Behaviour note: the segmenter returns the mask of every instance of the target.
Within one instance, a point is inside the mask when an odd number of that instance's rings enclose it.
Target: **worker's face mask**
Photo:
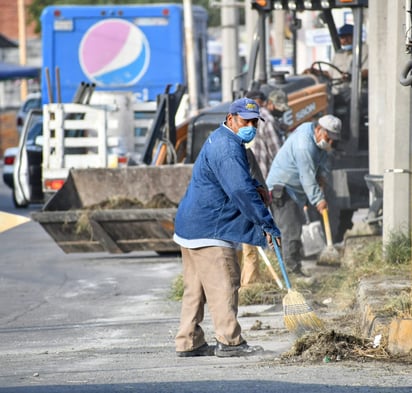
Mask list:
[[[240,128],[237,134],[242,140],[243,142],[247,143],[251,142],[254,138],[256,134],[257,129],[253,126],[245,126]]]
[[[270,113],[276,118],[281,119],[283,117],[284,111],[281,111],[277,109],[275,109]]]
[[[318,136],[318,138],[322,138],[320,140],[316,142],[317,147],[328,152],[332,150],[332,145],[333,144],[329,143],[333,141],[330,139],[328,134],[327,131],[322,128]]]
[[[332,150],[332,146],[326,141],[322,139],[321,141],[320,139],[320,141],[316,143],[319,148],[326,151],[330,151]]]
[[[352,46],[351,44],[349,45],[342,45],[341,48],[343,51],[352,51]]]

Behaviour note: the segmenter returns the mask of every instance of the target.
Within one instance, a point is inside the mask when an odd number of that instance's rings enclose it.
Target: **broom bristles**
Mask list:
[[[339,265],[340,263],[340,256],[338,251],[332,246],[327,246],[321,253],[319,256],[318,260],[318,264],[329,265]]]
[[[306,302],[303,296],[298,292],[294,290],[289,290],[288,294],[283,298],[284,318],[285,325],[288,330],[294,332],[302,332],[322,330],[324,327],[323,321],[317,317],[313,310]]]

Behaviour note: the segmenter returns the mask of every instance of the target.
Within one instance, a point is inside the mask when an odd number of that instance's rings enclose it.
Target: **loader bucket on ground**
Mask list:
[[[32,218],[41,224],[46,231],[65,253],[92,252],[127,253],[133,251],[179,252],[179,247],[172,240],[174,229],[174,220],[178,204],[185,192],[191,176],[192,165],[141,166],[116,169],[85,169],[71,170],[64,185],[45,205],[41,211],[32,213]]]

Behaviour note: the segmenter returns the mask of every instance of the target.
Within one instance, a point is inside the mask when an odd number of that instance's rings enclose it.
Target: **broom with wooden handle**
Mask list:
[[[312,308],[306,302],[302,294],[292,289],[288,276],[285,265],[282,258],[280,250],[275,238],[272,238],[274,248],[283,277],[285,281],[288,292],[283,298],[284,320],[286,328],[290,331],[295,333],[300,334],[310,331],[322,330],[324,327],[323,321],[317,317]]]
[[[270,272],[275,280],[277,284],[280,289],[284,289],[283,284],[280,279],[273,267],[270,261],[264,251],[259,245],[257,248],[260,255],[264,261]]]

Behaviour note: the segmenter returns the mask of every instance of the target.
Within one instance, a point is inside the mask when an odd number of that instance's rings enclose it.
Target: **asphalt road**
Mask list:
[[[102,392],[260,392],[320,393],[327,392],[341,393],[354,392],[389,393],[412,392],[412,372],[409,366],[385,362],[291,363],[285,364],[279,361],[279,356],[293,344],[294,337],[284,329],[280,305],[241,307],[240,320],[246,339],[252,344],[260,344],[267,350],[262,356],[226,359],[212,357],[180,359],[174,355],[174,337],[178,328],[180,304],[169,299],[172,280],[182,271],[179,258],[158,257],[155,253],[136,253],[118,256],[106,254],[64,254],[37,223],[30,222],[0,234],[0,393],[13,392],[31,393]],[[23,211],[12,208],[10,191],[0,184],[0,210],[27,215],[39,205]],[[213,328],[207,312],[204,326],[209,343],[213,343]],[[257,320],[262,322],[263,330],[252,330]]]

